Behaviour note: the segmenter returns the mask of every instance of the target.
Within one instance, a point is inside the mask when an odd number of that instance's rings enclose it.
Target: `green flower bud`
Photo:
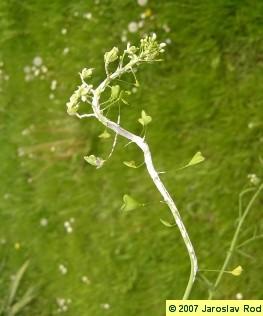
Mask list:
[[[69,102],[65,105],[67,105],[67,112],[70,116],[74,116],[77,112],[79,107],[79,103],[75,104],[71,102]]]
[[[86,79],[91,77],[93,73],[93,68],[89,68],[88,70],[88,68],[84,68],[80,74],[80,75],[82,79]]]
[[[118,55],[119,51],[117,47],[113,47],[111,51],[105,53],[104,56],[104,60],[106,64],[112,63],[113,62],[117,60],[118,59]]]

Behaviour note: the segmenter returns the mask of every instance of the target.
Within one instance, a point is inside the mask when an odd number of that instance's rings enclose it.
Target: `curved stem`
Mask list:
[[[195,279],[196,274],[198,270],[197,259],[194,249],[189,236],[182,220],[179,212],[173,200],[170,195],[166,189],[157,172],[153,164],[152,159],[151,153],[148,145],[143,138],[132,133],[128,131],[123,128],[118,124],[112,121],[105,117],[100,109],[100,105],[99,101],[101,93],[105,90],[110,81],[120,76],[133,66],[132,61],[122,68],[118,68],[115,72],[106,78],[93,93],[92,107],[94,114],[99,121],[104,125],[115,132],[117,134],[135,143],[142,151],[144,155],[145,164],[149,174],[158,190],[171,211],[177,226],[178,227],[187,249],[191,264],[191,270],[187,286],[184,294],[182,299],[188,299]]]

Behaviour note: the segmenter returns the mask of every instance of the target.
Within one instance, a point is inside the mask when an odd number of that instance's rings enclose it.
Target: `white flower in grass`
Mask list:
[[[36,56],[33,60],[33,65],[34,65],[38,67],[42,65],[43,61],[41,57],[40,56]]]
[[[69,306],[71,303],[71,299],[59,298],[58,299],[57,297],[56,302],[58,306],[57,312],[59,313],[68,311],[69,307]]]
[[[37,68],[34,72],[34,76],[37,76],[35,77],[39,76],[40,72],[39,68],[38,70]]]
[[[27,74],[25,77],[25,81],[27,81],[27,82],[32,80],[33,78],[34,77],[30,74]]]
[[[52,89],[50,90],[56,90],[57,85],[57,81],[56,80],[52,80],[50,88]]]
[[[168,33],[172,30],[170,28],[166,23],[165,25],[164,23],[163,28],[166,33]]]
[[[102,305],[101,303],[101,307],[106,310],[110,309],[110,304],[106,303],[103,303]]]
[[[48,69],[45,65],[42,65],[41,68],[42,73],[47,73]]]
[[[68,270],[67,269],[63,264],[59,264],[59,267],[58,267],[61,274],[63,275],[67,274]]]
[[[40,221],[40,225],[43,227],[46,227],[48,224],[48,220],[46,218],[42,218]]]
[[[67,55],[69,52],[69,48],[67,47],[66,46],[63,50],[63,55]]]
[[[260,178],[255,174],[248,174],[248,178],[251,184],[252,184],[256,186],[260,183]]]
[[[64,222],[64,226],[67,233],[70,234],[73,232],[73,229],[70,222],[69,221],[65,221],[67,222]]]
[[[237,293],[236,296],[237,301],[238,300],[242,300],[243,298],[243,294],[241,293]]]
[[[137,87],[133,87],[132,89],[132,93],[135,93],[133,94],[137,93],[138,90]]]
[[[144,26],[144,20],[142,20],[138,22],[138,27],[141,28]]]
[[[31,72],[31,67],[29,66],[25,66],[24,68],[24,72],[28,74],[29,73]]]
[[[121,37],[121,41],[125,43],[126,41],[127,43],[127,35],[122,35]]]
[[[84,275],[84,276],[81,277],[81,281],[86,284],[90,284],[90,281],[88,277]]]
[[[134,33],[136,33],[137,32],[139,27],[137,22],[133,21],[128,24],[128,28],[129,32]]]
[[[146,6],[148,2],[148,0],[137,0],[138,5],[142,6]]]
[[[63,35],[66,35],[67,33],[67,29],[65,28],[64,27],[61,31],[62,36]]]
[[[83,14],[83,18],[88,19],[86,20],[91,20],[92,18],[92,13],[88,12],[87,12]]]

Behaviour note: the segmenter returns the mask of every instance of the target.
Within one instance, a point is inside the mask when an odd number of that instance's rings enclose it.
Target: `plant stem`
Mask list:
[[[212,290],[210,291],[208,299],[212,299],[214,295],[214,293],[218,285],[219,284],[232,256],[232,255],[236,248],[236,246],[241,229],[244,222],[252,206],[259,194],[263,188],[263,184],[262,184],[255,193],[252,197],[247,206],[243,214],[240,214],[241,216],[238,223],[236,230],[233,237],[228,251],[227,252],[225,259],[215,282]]]
[[[194,249],[189,236],[182,220],[179,212],[173,200],[170,195],[166,189],[157,172],[153,164],[152,159],[151,153],[148,145],[143,138],[132,133],[128,131],[123,128],[118,124],[108,119],[103,113],[100,109],[100,103],[99,101],[101,93],[103,92],[111,81],[119,77],[126,72],[127,72],[139,61],[131,61],[123,67],[117,69],[114,73],[109,76],[99,85],[97,89],[93,91],[92,109],[96,118],[104,125],[115,132],[116,134],[121,136],[135,143],[142,151],[144,155],[144,159],[146,167],[151,178],[170,210],[178,227],[187,249],[191,264],[191,270],[187,286],[183,295],[183,299],[188,299],[195,279],[196,274],[198,270],[197,260]]]

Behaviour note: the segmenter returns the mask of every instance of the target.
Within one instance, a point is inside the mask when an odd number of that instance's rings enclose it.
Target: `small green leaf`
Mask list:
[[[143,109],[141,113],[141,118],[138,119],[139,123],[143,125],[144,126],[148,125],[152,120],[151,116],[147,115],[145,111]]]
[[[200,151],[196,153],[187,165],[187,166],[191,166],[197,164],[198,164],[204,161],[205,159],[201,152]]]
[[[233,275],[236,276],[240,276],[243,271],[243,269],[240,265],[236,267],[236,268],[229,272]]]
[[[98,136],[98,137],[103,139],[107,139],[111,137],[111,135],[107,130],[103,130],[105,131]]]
[[[135,161],[131,160],[133,161],[125,161],[122,163],[128,167],[133,168],[137,168],[136,163],[135,165]]]
[[[189,163],[181,168],[178,169],[181,170],[191,166],[194,165],[198,164],[204,161],[205,159],[205,158],[200,151],[196,153],[189,162]]]
[[[133,198],[130,196],[126,194],[123,197],[123,205],[121,206],[121,210],[125,212],[131,211],[134,210],[139,207],[143,205],[141,204]]]
[[[160,219],[160,222],[165,226],[170,228],[175,226],[175,224],[171,224],[168,222],[162,219]]]
[[[91,156],[86,156],[84,157],[85,161],[89,163],[89,164],[97,167],[97,169],[102,167],[103,163],[104,165],[105,160],[102,159],[102,158],[94,156],[95,155],[89,155]]]

